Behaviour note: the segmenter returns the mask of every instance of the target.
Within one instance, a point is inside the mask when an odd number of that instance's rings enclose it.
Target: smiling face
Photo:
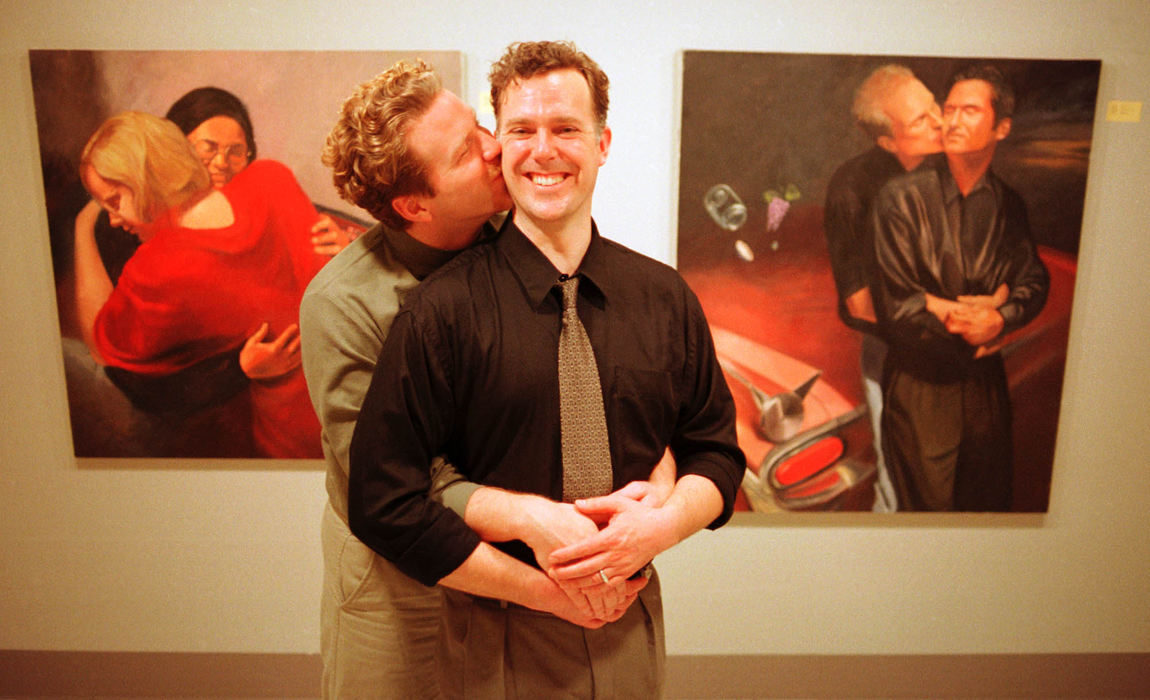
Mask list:
[[[992,105],[993,87],[984,80],[973,79],[956,82],[951,89],[944,106],[944,147],[947,155],[963,155],[992,154],[998,141],[1006,137],[1010,129],[1011,119],[1002,119],[996,125],[994,109]]]
[[[204,121],[186,136],[210,174],[213,187],[221,188],[248,165],[250,148],[242,127],[235,119],[227,116],[215,116]]]
[[[513,82],[504,90],[499,116],[499,136],[503,149],[503,170],[508,189],[516,204],[515,221],[522,228],[526,225],[542,231],[559,230],[568,225],[590,221],[591,202],[599,167],[605,163],[610,145],[609,128],[597,129],[589,86],[582,74],[573,69],[560,69]]]
[[[942,123],[940,109],[933,95],[919,80],[911,78],[901,82],[886,95],[882,103],[883,111],[890,121],[890,136],[879,136],[878,142],[880,146],[894,154],[908,170],[917,166],[925,156],[942,151]]]
[[[86,166],[83,172],[83,183],[94,200],[109,214],[109,221],[113,226],[125,229],[143,241],[149,240],[152,232],[150,223],[142,212],[137,210],[136,198],[132,190],[122,183],[106,179],[99,175],[92,166]]]
[[[451,92],[444,90],[435,99],[425,113],[414,122],[407,132],[406,139],[411,152],[426,167],[429,183],[435,195],[416,197],[422,210],[422,220],[442,224],[441,228],[464,233],[471,237],[466,240],[437,241],[438,247],[453,249],[468,246],[481,225],[495,213],[509,209],[511,202],[500,168],[500,145],[490,133],[478,123],[474,111]]]

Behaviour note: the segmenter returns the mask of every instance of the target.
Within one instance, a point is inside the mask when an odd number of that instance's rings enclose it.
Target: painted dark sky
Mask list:
[[[993,168],[1027,200],[1035,241],[1077,254],[1100,66],[1099,60],[1048,60],[953,57],[872,56],[685,51],[683,58],[682,120],[679,211],[679,266],[691,265],[694,255],[719,242],[723,251],[730,250],[729,235],[711,222],[701,204],[704,191],[722,181],[737,191],[749,209],[745,231],[764,232],[767,212],[762,192],[793,183],[803,192],[795,207],[821,207],[830,174],[846,159],[869,148],[871,143],[854,123],[849,111],[855,89],[875,67],[892,61],[908,66],[943,103],[949,76],[966,64],[986,61],[999,67],[1014,84],[1017,100],[1012,132],[997,151]]]

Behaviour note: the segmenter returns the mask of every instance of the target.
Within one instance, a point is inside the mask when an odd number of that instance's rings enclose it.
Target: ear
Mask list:
[[[602,166],[606,162],[610,147],[612,134],[609,126],[604,126],[598,140],[598,147],[600,152],[599,165]]]
[[[423,204],[423,199],[416,195],[405,195],[394,198],[391,203],[393,208],[400,216],[409,221],[414,222],[423,222],[430,221],[431,215],[429,211]]]
[[[881,148],[891,153],[895,153],[895,142],[893,137],[889,135],[880,135],[876,140],[876,144]]]
[[[996,139],[1000,141],[1006,138],[1010,132],[1012,124],[1012,118],[1003,118],[995,127],[995,131]]]

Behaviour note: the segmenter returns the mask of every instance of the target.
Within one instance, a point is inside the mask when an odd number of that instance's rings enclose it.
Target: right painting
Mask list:
[[[738,507],[755,512],[824,511],[922,512],[931,511],[1046,512],[1048,505],[1100,69],[1100,61],[685,51],[683,55],[677,266],[703,305],[736,404],[739,441],[749,460]]]

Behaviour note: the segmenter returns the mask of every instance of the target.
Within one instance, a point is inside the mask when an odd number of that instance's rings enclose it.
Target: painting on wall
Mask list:
[[[373,223],[367,213],[339,199],[321,159],[322,146],[344,102],[357,86],[401,59],[422,58],[436,68],[447,88],[461,94],[461,52],[400,52],[100,51],[34,50],[29,52],[74,450],[80,466],[147,467],[195,464],[260,467],[322,466],[319,428],[298,363],[298,298],[309,279],[329,258]],[[183,247],[175,234],[152,238],[169,213],[146,216],[135,193],[122,191],[115,177],[81,176],[79,164],[86,145],[105,124],[114,124],[118,134],[137,134],[156,125],[155,117],[169,117],[160,129],[176,135],[169,150],[152,146],[148,158],[206,168],[209,178],[199,177],[196,202],[220,188],[232,203],[234,236],[216,246]],[[118,156],[111,139],[96,139],[106,172],[130,173],[141,158]],[[135,165],[114,165],[115,157]]]
[[[703,303],[738,410],[738,435],[749,461],[739,508],[757,512],[822,511],[938,511],[1045,512],[1048,504],[1100,69],[1100,61],[685,51],[682,72],[677,267]]]

